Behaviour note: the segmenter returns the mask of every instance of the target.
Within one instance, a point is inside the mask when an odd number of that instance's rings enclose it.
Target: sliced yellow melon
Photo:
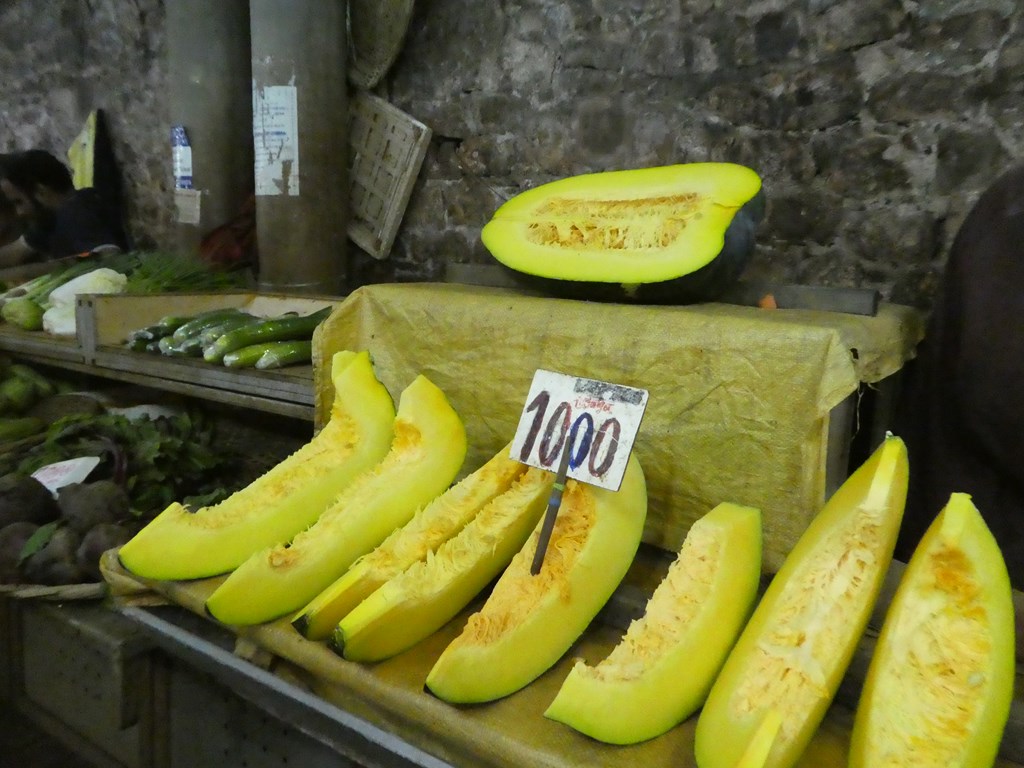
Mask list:
[[[466,457],[466,435],[463,423],[440,389],[421,374],[403,391],[394,423],[394,436],[390,451],[379,464],[362,474],[331,502],[314,524],[291,539],[255,553],[233,572],[207,599],[206,610],[223,624],[246,625],[265,622],[301,608],[339,577],[358,557],[372,550],[395,529],[405,524],[421,507],[445,491],[452,482]]]
[[[724,502],[693,523],[678,555],[649,601],[643,617],[631,623],[621,642],[595,667],[578,661],[544,714],[596,739],[615,744],[630,744],[656,737],[688,718],[700,707],[750,613],[760,583],[762,534],[759,509]]]
[[[781,725],[781,716],[779,712],[773,709],[766,713],[761,723],[755,731],[745,751],[734,768],[764,768],[772,747]]]
[[[695,736],[695,751],[699,768],[734,768],[769,711],[777,710],[782,720],[765,765],[769,768],[788,768],[798,760],[823,718],[862,635],[890,563],[905,503],[908,471],[906,447],[898,437],[888,436],[873,454],[839,488],[804,532],[772,581],[726,661],[699,716]]]
[[[1015,673],[1015,628],[1011,585],[1001,550],[968,495],[955,492],[916,548],[890,606],[872,658],[854,723],[849,764],[852,768],[989,768],[995,761],[1012,702]]]
[[[319,640],[328,637],[349,612],[387,581],[426,557],[458,532],[491,500],[508,490],[511,485],[526,469],[526,465],[511,459],[508,445],[488,462],[431,502],[414,516],[406,525],[396,530],[375,549],[357,560],[342,576],[310,602],[292,622],[296,629],[308,639]]]
[[[504,493],[492,500],[454,537],[443,543],[438,550],[383,585],[340,621],[332,638],[332,646],[347,659],[358,661],[380,661],[409,648],[434,632],[454,617],[504,568],[522,547],[546,509],[554,481],[554,474],[531,467]]]
[[[164,580],[193,579],[225,573],[237,567],[254,552],[290,538],[313,523],[339,493],[359,475],[377,464],[387,453],[392,440],[395,411],[391,396],[376,378],[368,352],[343,352],[333,355],[331,374],[336,393],[329,420],[313,439],[244,488],[217,504],[192,511],[174,502],[120,549],[119,556],[122,566],[141,577]]]
[[[570,480],[566,484],[559,511],[539,574],[531,574],[541,523],[498,580],[481,610],[470,616],[462,633],[447,647],[428,674],[426,685],[437,697],[453,703],[481,702],[500,698],[521,689],[552,666],[575,642],[607,601],[627,571],[638,548],[647,512],[646,481],[635,455],[630,458],[620,489],[614,492]]]

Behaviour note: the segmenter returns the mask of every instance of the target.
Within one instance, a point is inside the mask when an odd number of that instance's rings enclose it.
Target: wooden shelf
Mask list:
[[[259,371],[252,369],[231,370],[195,360],[163,358],[111,347],[100,347],[90,352],[83,350],[76,341],[57,338],[40,332],[25,332],[0,324],[0,349],[26,361],[182,395],[310,421],[314,418],[312,365],[296,366],[274,371]]]

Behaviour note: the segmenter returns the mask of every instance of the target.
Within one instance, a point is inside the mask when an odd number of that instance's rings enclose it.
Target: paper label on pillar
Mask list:
[[[293,86],[258,86],[253,82],[253,133],[255,156],[255,193],[264,196],[299,196],[299,156],[297,114],[297,89]]]
[[[174,190],[174,201],[176,209],[176,221],[183,224],[198,225],[201,219],[201,194],[200,190],[190,189],[181,189],[179,188]]]

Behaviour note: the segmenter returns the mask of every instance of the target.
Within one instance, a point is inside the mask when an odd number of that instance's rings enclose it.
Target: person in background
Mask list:
[[[23,225],[14,206],[6,197],[0,194],[0,249],[16,241],[23,235]],[[4,169],[8,161],[9,155],[0,154],[0,179],[4,174]]]
[[[22,235],[22,224],[13,205],[0,194],[0,248],[12,243],[19,239]]]
[[[43,150],[35,149],[3,156],[0,166],[0,193],[7,204],[13,208],[22,227],[22,233],[16,240],[0,246],[0,268],[39,260],[55,259],[102,250],[126,250],[125,236],[107,202],[93,188],[75,190],[69,169],[53,155]]]
[[[909,495],[895,555],[906,562],[926,529],[947,502],[952,491],[968,493],[1000,545],[1014,588],[1024,589],[1024,402],[1020,390],[1024,374],[1024,163],[1004,173],[980,197],[963,222],[953,242],[940,286],[917,357],[906,367],[901,395],[894,416],[893,431],[906,441],[910,462]]]

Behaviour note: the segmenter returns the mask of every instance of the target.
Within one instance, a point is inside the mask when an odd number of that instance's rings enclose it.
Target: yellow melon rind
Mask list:
[[[805,750],[835,695],[869,619],[891,560],[904,508],[909,468],[905,443],[891,434],[830,498],[796,543],[761,599],[718,675],[698,718],[695,736],[695,752],[699,768],[734,768],[768,712],[776,709],[782,719],[765,764],[766,768],[791,768]]]
[[[552,666],[582,634],[623,578],[638,548],[647,510],[646,483],[637,457],[631,456],[618,493],[569,480],[539,574],[530,573],[542,523],[500,576],[482,609],[469,617],[462,633],[446,648],[429,673],[425,685],[435,696],[453,703],[483,702],[500,698],[523,688]]]
[[[714,679],[750,613],[760,583],[762,540],[760,510],[724,502],[693,523],[675,560],[649,600],[643,617],[633,622],[611,654],[593,668],[579,661],[569,674],[545,714],[595,739],[614,744],[632,744],[661,735],[693,714],[701,706]]]
[[[987,768],[994,763],[1012,703],[1015,674],[1015,628],[1011,584],[1000,548],[967,493],[953,493],[914,551],[890,605],[874,651],[855,718],[851,741],[850,768],[923,765]]]
[[[313,523],[335,497],[359,475],[377,464],[386,454],[391,442],[395,410],[391,396],[376,378],[368,352],[337,352],[332,359],[333,381],[336,395],[328,423],[307,443],[248,485],[218,504],[192,511],[175,501],[119,550],[120,563],[129,571],[145,578],[164,580],[194,579],[223,574],[237,567],[254,552],[291,537]]]
[[[222,582],[206,601],[206,610],[224,624],[247,625],[261,623],[295,612],[336,580],[356,559],[379,545],[394,529],[407,523],[417,510],[444,492],[455,478],[465,458],[467,444],[464,425],[441,390],[421,374],[402,392],[390,450],[378,464],[365,472],[339,494],[311,526],[288,540],[254,553]]]
[[[438,550],[384,584],[340,621],[333,636],[332,646],[350,660],[367,662],[385,659],[404,651],[431,634],[453,618],[504,568],[523,545],[547,507],[554,479],[553,473],[531,467],[504,493],[493,499],[454,537],[443,543]]]

